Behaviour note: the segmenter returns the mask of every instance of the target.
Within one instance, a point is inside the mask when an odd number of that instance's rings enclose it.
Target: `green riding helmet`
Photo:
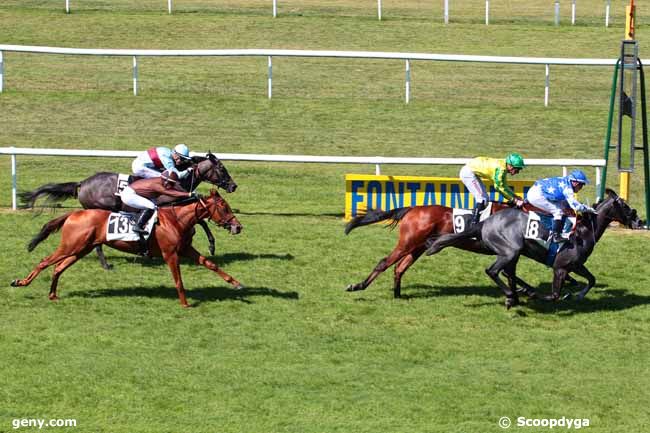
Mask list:
[[[512,153],[508,154],[505,160],[507,164],[511,165],[513,168],[521,170],[525,167],[524,159],[523,158],[520,154],[516,153]]]

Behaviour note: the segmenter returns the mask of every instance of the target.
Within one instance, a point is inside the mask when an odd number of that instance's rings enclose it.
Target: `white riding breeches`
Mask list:
[[[148,199],[138,195],[131,187],[128,186],[122,191],[121,196],[122,202],[128,206],[138,209],[150,209],[154,210],[156,207],[152,201]]]
[[[553,215],[553,219],[557,220],[561,219],[564,213],[563,209],[562,202],[553,202],[548,200],[543,194],[539,185],[533,185],[529,190],[527,194],[527,199],[529,203]]]
[[[132,163],[132,169],[133,175],[144,178],[152,178],[161,176],[161,172],[151,168],[147,166],[145,161],[140,158],[136,158]]]
[[[467,165],[466,165],[461,168],[459,175],[461,180],[473,196],[475,199],[476,203],[485,202],[485,203],[489,202],[489,196],[486,189],[485,185],[483,183],[473,172]]]

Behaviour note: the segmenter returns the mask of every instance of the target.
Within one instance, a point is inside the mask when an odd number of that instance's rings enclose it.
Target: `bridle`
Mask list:
[[[232,225],[231,222],[236,216],[232,213],[231,216],[224,220],[220,216],[218,219],[221,223],[217,223],[214,218],[214,214],[204,200],[203,197],[199,196],[198,201],[199,206],[196,206],[195,210],[195,214],[198,220],[198,211],[199,207],[205,210],[208,214],[209,219],[219,226],[224,227],[228,227]],[[226,202],[222,197],[218,196],[215,200],[215,208],[219,209],[218,208],[220,203]]]

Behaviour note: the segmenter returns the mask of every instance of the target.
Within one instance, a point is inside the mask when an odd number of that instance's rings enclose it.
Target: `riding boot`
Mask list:
[[[486,206],[485,202],[480,202],[475,205],[475,206],[472,213],[472,217],[471,219],[470,226],[476,225],[479,222],[481,213],[486,207]]]
[[[559,243],[564,241],[564,239],[561,235],[561,233],[563,225],[563,221],[554,219],[553,221],[552,236],[552,242]]]
[[[144,236],[148,232],[146,232],[145,228],[154,211],[153,209],[146,209],[141,212],[138,218],[136,225],[133,230],[133,231],[139,235],[140,254],[143,256],[147,256],[149,254],[147,241]]]

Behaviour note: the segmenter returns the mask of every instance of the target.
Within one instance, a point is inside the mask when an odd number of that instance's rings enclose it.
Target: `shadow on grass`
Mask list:
[[[294,260],[294,256],[288,253],[282,254],[261,254],[239,253],[228,253],[224,254],[218,254],[214,256],[205,256],[210,260],[215,263],[220,267],[227,265],[233,262],[242,262],[261,259],[282,260]],[[147,267],[167,266],[163,259],[159,257],[149,258],[133,255],[128,256],[111,256],[106,259],[113,265],[121,263],[135,263]],[[185,265],[201,267],[203,265],[196,264],[186,259],[181,258],[181,265]]]
[[[522,306],[514,308],[528,308],[536,312],[546,314],[558,313],[562,315],[570,315],[603,311],[620,311],[644,305],[650,305],[650,296],[644,296],[633,293],[626,289],[606,289],[607,285],[601,284],[596,284],[583,300],[578,300],[573,297],[562,301],[552,302],[539,299],[529,299],[526,295],[520,294]],[[437,286],[415,285],[402,288],[402,298],[407,299],[430,298],[452,296],[479,296],[505,300],[503,293],[495,286],[480,285],[476,286]],[[537,293],[543,295],[551,293],[552,287],[550,283],[543,283],[537,289]],[[494,301],[473,304],[467,306],[474,308],[495,305]],[[580,288],[570,287],[562,291],[576,294]]]
[[[296,292],[283,292],[276,289],[265,287],[249,287],[239,290],[228,287],[207,287],[195,289],[186,290],[186,294],[189,303],[193,306],[197,306],[205,302],[210,302],[231,300],[238,301],[245,303],[252,303],[249,298],[260,296],[266,296],[288,300],[298,300],[300,295]],[[142,297],[166,299],[178,299],[177,293],[173,285],[171,286],[139,287],[131,288],[87,290],[70,292],[66,297],[92,298],[101,297]]]

